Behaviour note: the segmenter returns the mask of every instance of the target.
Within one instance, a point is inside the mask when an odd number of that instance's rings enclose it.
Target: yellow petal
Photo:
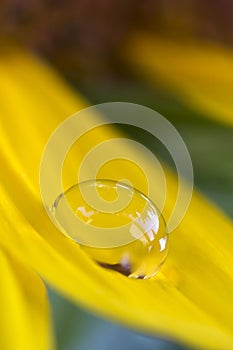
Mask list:
[[[42,282],[36,274],[28,269],[21,263],[10,255],[0,250],[1,287],[0,292],[0,307],[1,311],[0,322],[0,348],[6,350],[16,350],[20,349],[29,350],[33,349],[38,350],[51,350],[53,347],[53,342],[51,338],[52,331],[49,328],[49,321],[50,317],[48,308],[46,290]]]
[[[138,35],[131,40],[128,45],[126,54],[130,63],[134,70],[141,76],[154,84],[164,85],[169,88],[169,91],[184,102],[202,113],[221,122],[233,125],[233,100],[232,96],[233,86],[233,54],[232,50],[225,47],[207,43],[184,42],[172,41],[151,37],[144,35]]]
[[[38,186],[38,177],[40,157],[46,140],[55,127],[66,117],[83,106],[81,99],[75,99],[69,89],[59,81],[56,88],[52,89],[56,84],[58,78],[34,59],[26,55],[16,53],[14,57],[0,58],[0,73],[4,72],[4,87],[1,73],[3,127],[0,131],[1,162],[3,170],[0,176],[3,185],[0,190],[1,198],[0,206],[1,244],[8,248],[17,256],[36,270],[55,287],[73,300],[106,316],[147,333],[167,336],[200,348],[215,349],[223,348],[230,350],[233,346],[233,303],[232,299],[233,287],[233,258],[230,250],[233,243],[232,226],[228,219],[196,193],[194,195],[190,209],[185,219],[175,234],[171,236],[171,243],[169,257],[162,271],[154,280],[134,281],[114,272],[105,270],[97,266],[78,246],[58,232],[47,216],[41,204]],[[86,151],[85,145],[97,138],[98,140],[119,135],[115,130],[102,128],[81,140],[82,152]],[[168,207],[176,200],[176,178],[167,173],[169,193]],[[144,190],[145,184],[142,175],[127,167],[126,172],[133,185],[137,179],[137,187]],[[18,96],[15,104],[5,102],[14,100],[12,96]],[[26,73],[27,79],[22,79],[22,72]],[[107,168],[106,175],[113,176]],[[72,176],[66,182],[74,181]],[[55,98],[56,94],[56,103],[51,103]],[[40,85],[39,91],[34,89]],[[43,105],[43,119],[41,110]]]

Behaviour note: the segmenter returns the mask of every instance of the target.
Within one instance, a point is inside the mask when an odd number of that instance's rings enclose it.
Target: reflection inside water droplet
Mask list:
[[[52,214],[57,223],[64,234],[79,244],[81,248],[97,263],[101,266],[108,269],[114,270],[128,277],[133,278],[144,279],[152,277],[156,274],[166,258],[168,251],[168,237],[165,222],[161,214],[151,200],[137,190],[125,184],[109,180],[90,180],[73,186],[56,199],[52,208]]]

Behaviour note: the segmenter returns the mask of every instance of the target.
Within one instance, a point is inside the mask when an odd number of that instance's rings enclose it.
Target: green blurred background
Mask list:
[[[175,98],[173,94],[158,85],[150,86],[138,79],[129,65],[122,58],[122,48],[133,34],[142,31],[150,34],[177,40],[195,40],[223,45],[231,48],[233,43],[233,26],[232,22],[233,4],[232,0],[149,0],[145,1],[135,0],[87,0],[75,1],[49,0],[45,1],[27,0],[2,0],[0,4],[0,43],[13,42],[24,46],[51,63],[76,90],[83,94],[91,104],[112,101],[126,101],[145,105],[159,112],[173,123],[185,141],[190,152],[194,167],[195,185],[232,218],[233,172],[232,152],[233,148],[233,131],[229,127],[213,122],[203,114],[194,111]],[[149,350],[188,349],[168,340],[154,339],[138,334],[90,314],[74,305],[49,289],[58,348],[60,350]],[[158,155],[164,156],[148,135],[126,128],[131,137],[143,143]]]

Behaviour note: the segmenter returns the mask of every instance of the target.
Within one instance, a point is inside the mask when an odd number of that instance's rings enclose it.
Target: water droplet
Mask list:
[[[146,279],[154,276],[159,270],[166,258],[168,251],[168,236],[166,232],[166,225],[162,215],[151,200],[137,190],[125,184],[110,180],[90,180],[73,186],[65,192],[57,197],[52,208],[52,215],[60,229],[64,234],[79,244],[81,248],[95,261],[102,267],[116,271],[131,278]]]

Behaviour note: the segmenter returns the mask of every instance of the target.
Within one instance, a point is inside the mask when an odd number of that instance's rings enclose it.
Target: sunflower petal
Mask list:
[[[171,250],[166,264],[162,271],[154,280],[134,281],[112,271],[107,271],[99,267],[73,242],[58,232],[45,213],[40,199],[37,176],[41,154],[47,138],[52,131],[63,119],[83,106],[82,98],[75,100],[73,93],[59,80],[56,90],[49,87],[55,87],[58,80],[56,76],[34,59],[20,52],[20,60],[16,54],[12,57],[0,60],[0,71],[5,73],[4,84],[8,81],[8,88],[1,91],[3,103],[1,112],[5,117],[0,131],[2,171],[0,177],[3,185],[0,189],[1,199],[0,206],[1,244],[37,271],[52,285],[71,299],[106,316],[147,333],[167,336],[200,348],[215,349],[231,349],[233,345],[233,304],[232,300],[233,286],[233,259],[230,248],[233,244],[232,227],[231,222],[222,214],[195,192],[188,214],[176,233],[171,236]],[[86,151],[85,145],[92,144],[94,138],[102,139],[120,135],[117,131],[108,128],[96,131],[82,140],[79,150]],[[169,192],[168,210],[176,198],[176,189],[177,185],[175,177],[168,173],[167,177]],[[136,187],[144,190],[143,178],[127,167],[128,178],[134,185],[135,178],[139,179]],[[11,100],[16,94],[18,99],[11,106],[4,101]],[[22,80],[22,71],[27,72],[27,81]],[[54,100],[54,95],[59,96],[55,104],[50,102]],[[39,93],[33,90],[40,85]],[[41,118],[41,106],[43,106],[43,118]],[[66,101],[62,100],[64,90]],[[108,169],[107,176],[113,175]],[[38,69],[40,74],[32,73]],[[12,127],[17,123],[17,128]]]
[[[0,250],[1,287],[0,292],[0,307],[1,311],[0,324],[1,333],[0,340],[0,348],[6,350],[15,350],[22,349],[29,350],[33,349],[38,350],[49,350],[53,349],[53,341],[51,337],[52,332],[49,328],[49,318],[48,301],[45,288],[42,282],[36,274],[28,269],[21,263],[10,255]]]
[[[128,42],[126,54],[129,61],[134,70],[144,78],[151,82],[168,87],[170,92],[187,104],[208,116],[221,122],[233,125],[233,100],[232,96],[233,86],[233,54],[232,50],[216,45],[206,43],[184,42],[171,41],[164,39],[156,38],[145,35],[139,35]]]

